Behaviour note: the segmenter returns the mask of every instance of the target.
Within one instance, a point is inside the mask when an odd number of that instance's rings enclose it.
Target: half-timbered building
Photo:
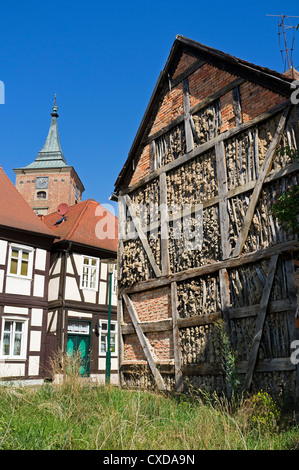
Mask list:
[[[111,383],[118,383],[118,355],[116,293],[116,277],[117,237],[118,233],[117,218],[96,201],[90,199],[69,207],[63,204],[67,208],[46,216],[44,222],[59,238],[54,244],[51,257],[49,280],[49,311],[47,325],[47,340],[48,344],[47,357],[52,357],[52,352],[60,350],[69,354],[79,350],[83,360],[81,370],[81,374],[101,382],[105,381],[107,341],[108,337],[109,278],[111,282],[111,348]],[[115,267],[111,280],[108,272],[107,260],[111,260]]]
[[[36,214],[32,210],[0,167],[0,379],[9,382],[17,381],[23,383],[39,383],[43,382],[46,361],[45,354],[47,315],[48,311],[48,276],[50,260],[50,251],[56,235],[46,227]]]
[[[218,324],[223,325],[237,360],[236,366],[243,387],[248,390],[267,389],[272,392],[298,394],[298,365],[291,358],[293,340],[298,336],[295,326],[296,296],[294,281],[294,263],[299,247],[298,238],[285,230],[270,213],[271,202],[280,194],[298,183],[298,163],[286,149],[297,150],[299,141],[298,106],[291,101],[292,77],[255,65],[181,36],[177,36],[164,69],[160,75],[126,161],[117,179],[114,190],[119,202],[119,222],[118,308],[120,328],[120,370],[122,385],[182,391],[189,387],[228,392],[229,385],[223,367],[223,345]]]

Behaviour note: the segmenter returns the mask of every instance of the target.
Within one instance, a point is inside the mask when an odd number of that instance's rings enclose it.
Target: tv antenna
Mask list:
[[[279,17],[278,24],[278,31],[279,45],[280,45],[281,38],[281,34],[283,36],[284,46],[285,48],[280,51],[282,55],[282,59],[285,67],[287,62],[288,67],[288,71],[291,67],[293,68],[292,56],[294,48],[294,44],[295,36],[293,33],[292,45],[291,48],[288,48],[286,31],[287,32],[289,30],[293,29],[293,30],[298,28],[298,26],[293,26],[292,24],[288,24],[286,23],[286,19],[293,18],[299,18],[299,16],[290,16],[281,14],[279,15],[265,15],[268,16],[275,17]],[[284,56],[284,52],[286,56],[286,60],[285,61]]]

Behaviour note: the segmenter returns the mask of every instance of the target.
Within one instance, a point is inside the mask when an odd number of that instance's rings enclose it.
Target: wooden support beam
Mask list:
[[[137,233],[140,239],[144,249],[148,257],[149,261],[156,276],[156,277],[160,277],[161,273],[160,269],[157,265],[147,240],[147,238],[143,230],[140,219],[138,218],[131,199],[129,195],[125,195],[125,200],[131,216],[132,218],[133,223],[137,231]]]
[[[274,255],[270,260],[269,265],[266,282],[265,283],[262,296],[258,315],[254,334],[249,355],[248,363],[248,367],[245,375],[244,386],[244,390],[249,390],[251,386],[254,369],[257,361],[257,356],[261,341],[266,314],[271,291],[273,283],[277,265],[278,255]]]
[[[215,145],[216,162],[217,176],[218,190],[219,204],[219,220],[221,237],[222,255],[222,259],[228,259],[231,253],[230,238],[229,215],[228,210],[227,195],[228,191],[227,184],[227,175],[226,158],[224,145],[223,141]]]
[[[178,303],[177,294],[177,285],[174,281],[171,285],[171,308],[172,312],[173,332],[174,357],[175,377],[176,392],[183,392],[183,384],[182,363],[182,356],[180,344],[180,340],[178,324],[178,317],[179,319],[177,307]]]
[[[192,131],[191,124],[190,120],[191,120],[190,106],[189,85],[188,78],[184,78],[182,82],[183,86],[183,97],[184,119],[185,128],[186,148],[186,152],[188,153],[194,149],[193,133]]]
[[[132,301],[127,294],[124,294],[123,297],[124,300],[129,313],[137,335],[140,342],[146,358],[155,379],[157,386],[159,390],[166,390],[165,384],[161,375],[156,365],[156,362],[154,357],[149,343],[140,326],[138,316]]]
[[[271,246],[267,248],[242,255],[235,258],[230,258],[226,260],[213,262],[200,267],[192,268],[157,279],[153,279],[140,282],[122,291],[130,294],[133,293],[142,292],[169,285],[173,282],[179,282],[214,273],[222,269],[227,269],[236,268],[251,263],[271,258],[274,254],[280,254],[289,253],[295,251],[299,251],[299,241],[291,240],[291,241]]]
[[[283,132],[285,128],[286,121],[290,111],[290,108],[287,108],[283,113],[281,117],[277,128],[274,136],[270,144],[264,160],[260,169],[250,201],[240,233],[235,247],[233,252],[233,256],[239,256],[244,246],[250,227],[254,213],[256,205],[262,189],[263,184],[271,165],[273,156],[277,146],[279,143]]]
[[[290,107],[291,101],[287,100],[254,118],[239,125],[213,138],[209,141],[202,144],[189,153],[187,153],[176,159],[157,169],[140,180],[131,186],[120,190],[118,194],[123,195],[132,192],[147,184],[158,177],[160,173],[171,171],[180,166],[205,153],[213,148],[217,143],[231,138],[270,119],[285,109]]]
[[[242,117],[241,100],[239,88],[239,86],[237,86],[232,90],[233,100],[233,105],[235,116],[235,120],[236,126],[240,125],[242,122]]]
[[[296,162],[279,169],[271,171],[264,180],[264,184],[270,183],[291,174],[299,171],[299,163]],[[255,180],[253,180],[227,191],[227,199],[231,198],[250,191],[254,188],[255,184]],[[203,201],[202,206],[203,206],[203,210],[207,208],[215,205],[219,203],[219,195]],[[151,223],[146,227],[145,232],[148,233],[149,231],[156,230],[160,224],[160,220],[155,222]],[[183,217],[183,211],[178,211],[174,213],[169,213],[169,216],[172,222],[179,218]],[[131,235],[128,233],[123,241],[127,241],[131,239],[137,237],[135,233]],[[195,213],[198,205],[195,204],[190,207],[191,213]]]
[[[170,273],[169,245],[169,234],[168,217],[167,194],[167,186],[166,173],[161,173],[159,177],[160,201],[160,213],[161,233],[160,237],[161,243],[161,259],[162,275],[166,275]]]

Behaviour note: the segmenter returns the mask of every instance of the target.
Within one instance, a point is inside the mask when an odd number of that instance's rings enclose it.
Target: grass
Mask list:
[[[88,382],[77,384],[75,388],[73,383],[64,383],[59,385],[49,384],[34,388],[0,387],[0,450],[188,450],[282,450],[297,449],[299,440],[299,429],[293,421],[259,419],[260,414],[255,413],[253,400],[228,401],[206,396],[192,400],[185,397],[178,398],[144,391],[132,391],[106,386],[96,386]]]
[[[60,379],[37,387],[18,387],[0,385],[0,450],[165,450],[287,450],[299,448],[299,428],[294,420],[284,420],[277,404],[266,392],[262,391],[250,398],[228,399],[202,393],[187,397],[136,390],[127,390],[109,386],[100,386],[80,377],[80,354],[69,357],[58,350],[51,364],[51,373],[53,378]]]

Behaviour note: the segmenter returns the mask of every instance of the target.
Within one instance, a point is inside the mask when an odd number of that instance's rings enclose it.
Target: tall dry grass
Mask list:
[[[240,397],[229,400],[204,393],[199,397],[176,397],[136,390],[125,390],[110,386],[97,386],[90,381],[81,379],[77,366],[70,367],[67,358],[56,358],[53,364],[53,376],[61,376],[59,381],[34,388],[0,387],[0,449],[45,450],[66,449],[75,450],[244,450],[295,449],[299,440],[298,427],[293,423],[254,419],[255,408],[253,401]]]

